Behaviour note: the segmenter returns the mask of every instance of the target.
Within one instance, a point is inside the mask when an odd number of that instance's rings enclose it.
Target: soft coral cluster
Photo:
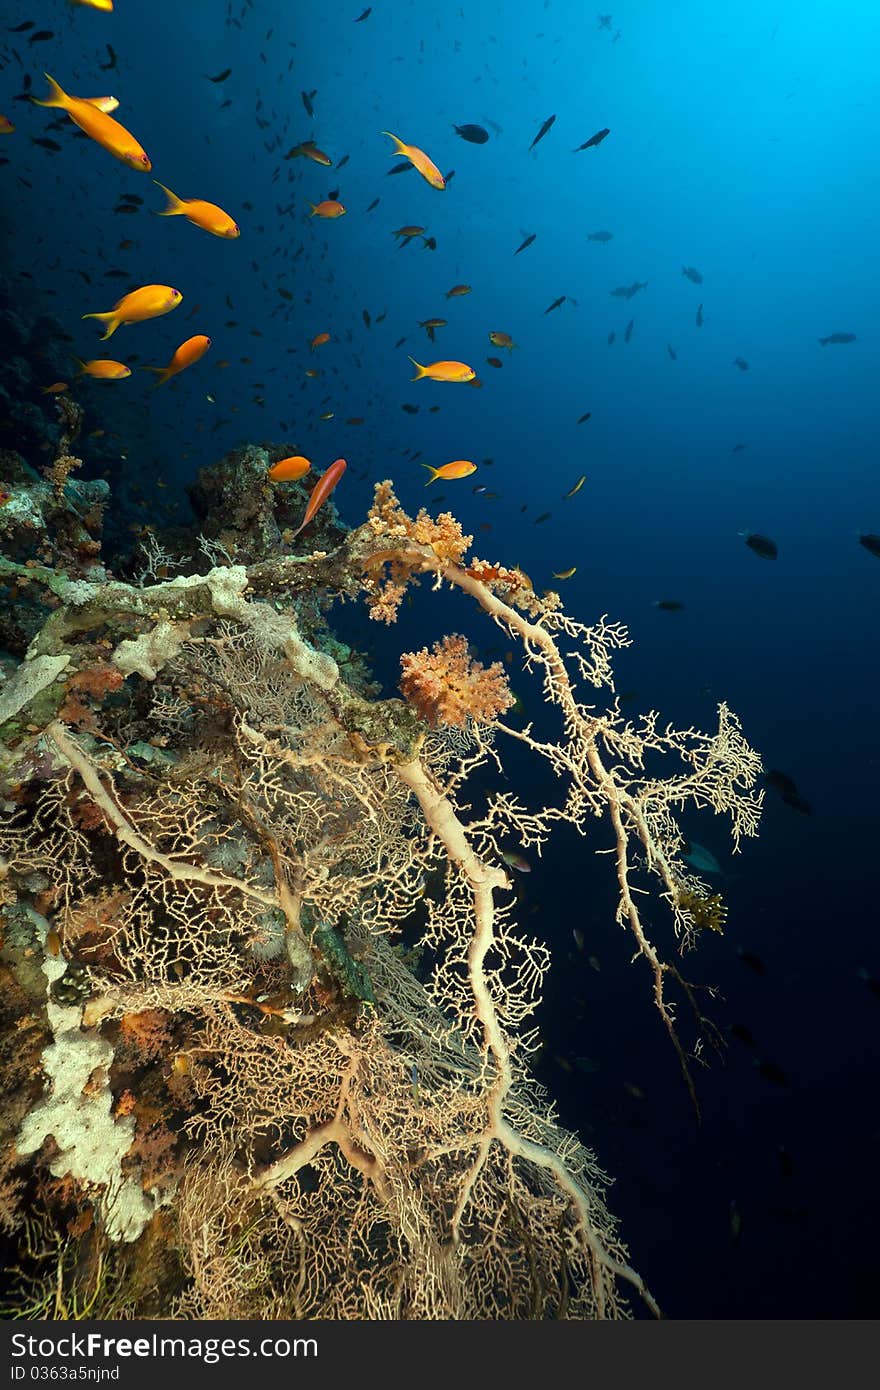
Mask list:
[[[443,512],[435,520],[423,507],[414,519],[408,516],[395,496],[391,482],[387,480],[376,484],[374,500],[367,517],[368,524],[377,540],[381,537],[393,542],[393,547],[373,551],[364,562],[368,577],[365,584],[367,605],[372,619],[390,624],[396,620],[397,612],[408,582],[422,566],[417,547],[428,547],[436,559],[458,565],[462,563],[474,537],[463,533],[461,525],[451,513]],[[388,564],[390,575],[380,580],[377,574]],[[407,542],[414,543],[412,550],[407,550]]]
[[[403,654],[401,658],[402,672],[400,687],[405,697],[434,728],[439,725],[463,727],[469,718],[476,723],[491,723],[515,702],[508,685],[503,666],[498,661],[487,667],[470,658],[465,637],[451,634],[435,644],[431,652],[424,648],[417,652]]]

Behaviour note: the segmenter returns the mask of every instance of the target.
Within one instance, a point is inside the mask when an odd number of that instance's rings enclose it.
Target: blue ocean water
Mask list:
[[[125,361],[161,364],[188,333],[210,333],[211,355],[161,392],[145,376],[77,387],[90,421],[119,436],[86,459],[85,477],[108,471],[115,498],[158,527],[186,512],[185,483],[242,440],[290,442],[322,468],[344,455],[350,470],[336,497],[344,521],[361,521],[377,479],[390,476],[407,508],[443,494],[487,558],[522,565],[540,589],[571,565],[578,572],[562,586],[568,608],[587,621],[605,612],[629,626],[634,646],[618,660],[618,690],[681,726],[711,727],[718,699],[731,704],[766,765],[792,776],[811,813],[799,814],[769,790],[759,839],[732,857],[722,822],[693,815],[686,828],[720,860],[729,925],[686,963],[689,977],[719,992],[706,1006],[723,1030],[747,1028],[753,1047],[732,1036],[725,1062],[697,1072],[704,1121],[699,1129],[650,995],[651,978],[614,922],[614,888],[600,836],[557,835],[521,887],[524,926],[550,943],[556,958],[542,1010],[542,1078],[616,1181],[610,1197],[638,1267],[671,1317],[876,1316],[879,1000],[858,972],[880,979],[875,908],[879,561],[857,539],[880,530],[877,472],[876,77],[880,14],[862,1],[841,12],[820,1],[706,6],[701,0],[619,5],[610,18],[571,0],[459,6],[380,0],[359,24],[363,5],[117,0],[112,16],[54,0],[37,7],[7,0],[0,39],[0,107],[17,129],[1,137],[4,268],[23,315],[57,314],[80,357],[102,355],[88,312],[108,309],[131,284],[172,283],[185,297],[172,316],[117,332],[109,347]],[[120,118],[150,152],[154,175],[181,195],[219,202],[242,226],[239,241],[216,240],[180,219],[158,219],[161,191],[20,95],[44,95],[44,69],[76,95],[117,95]],[[489,648],[498,637],[459,607],[454,618],[422,597],[398,628],[374,635],[378,674],[393,692],[399,651],[455,627]],[[451,179],[441,194],[412,171],[389,177],[395,159],[386,129],[423,148]],[[483,389],[412,381],[408,356],[470,361]],[[424,462],[475,459],[474,477],[425,489]],[[523,796],[543,791],[528,763],[512,753],[506,771]],[[309,216],[309,206],[338,189],[347,215],[331,221]],[[312,138],[339,169],[283,155]],[[742,532],[772,537],[779,557],[768,561],[747,548]],[[539,690],[514,677],[530,718],[541,719]],[[411,223],[437,242],[399,245],[392,232]],[[453,131],[462,122],[483,125],[489,140],[472,145]],[[144,199],[132,215],[115,212],[124,193]],[[419,321],[447,318],[432,346]],[[499,329],[518,344],[510,353],[488,342]],[[607,126],[607,139],[581,152],[574,148]],[[309,340],[327,330],[332,340],[312,355]],[[856,334],[851,343],[819,345],[833,333]],[[629,301],[610,291],[646,281]]]

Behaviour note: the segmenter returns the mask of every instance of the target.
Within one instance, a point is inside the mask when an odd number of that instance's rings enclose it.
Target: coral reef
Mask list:
[[[607,1181],[589,1150],[561,1126],[529,1063],[538,1043],[532,1020],[550,953],[518,928],[502,843],[540,847],[560,821],[588,836],[603,821],[612,839],[621,920],[650,973],[653,997],[694,1100],[692,1060],[716,1036],[687,981],[658,942],[692,945],[705,889],[685,865],[678,815],[690,805],[729,815],[735,842],[758,827],[760,762],[724,704],[712,735],[623,717],[613,692],[612,655],[629,640],[618,623],[583,624],[565,612],[556,593],[538,597],[521,570],[467,558],[471,542],[451,515],[409,517],[384,482],[363,525],[348,532],[328,513],[293,546],[285,533],[305,494],[271,489],[264,476],[275,451],[249,447],[201,474],[192,494],[200,536],[189,536],[190,572],[125,580],[75,566],[64,543],[30,570],[41,618],[4,693],[0,785],[7,819],[0,835],[1,965],[11,979],[5,1024],[29,1040],[23,1054],[0,1053],[14,1097],[0,1211],[15,1240],[20,1315],[266,1318],[582,1318],[628,1316],[632,1295],[657,1312],[604,1203]],[[482,668],[455,635],[402,658],[404,699],[377,700],[366,673],[328,627],[333,600],[365,601],[372,617],[391,623],[407,586],[422,579],[463,592],[519,646],[524,667],[539,678],[552,731],[504,723],[511,699],[501,667]],[[470,778],[499,768],[505,739],[551,766],[560,795],[554,804],[529,808],[512,790],[491,791],[477,812],[467,795]],[[16,582],[23,561],[5,561],[5,583]],[[676,1019],[670,989],[688,1005]]]

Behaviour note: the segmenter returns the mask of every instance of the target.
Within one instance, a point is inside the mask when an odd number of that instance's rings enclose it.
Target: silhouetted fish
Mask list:
[[[572,152],[578,152],[588,148],[598,146],[610,133],[610,128],[604,128],[590,137],[587,141],[575,148]]]
[[[835,332],[825,337],[820,337],[818,340],[823,347],[829,344],[847,344],[856,341],[856,334],[847,332]]]
[[[546,134],[550,129],[555,121],[556,115],[554,114],[545,120],[537,134],[530,145],[529,150],[533,149],[537,144]]]
[[[479,144],[483,144],[487,142],[489,138],[488,132],[479,125],[471,124],[465,124],[460,126],[452,125],[455,132],[464,140],[471,143]]]
[[[743,533],[746,544],[751,550],[762,558],[771,559],[776,559],[778,555],[778,547],[773,540],[757,533]]]

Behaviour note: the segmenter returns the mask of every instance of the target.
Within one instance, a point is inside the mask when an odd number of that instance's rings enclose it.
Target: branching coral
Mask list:
[[[35,729],[17,736],[8,776],[25,788],[3,844],[9,878],[26,899],[37,873],[60,948],[83,992],[82,1027],[101,1049],[114,1047],[115,1124],[140,1119],[133,1155],[153,1179],[174,1186],[176,1140],[185,1135],[189,1158],[173,1200],[177,1247],[186,1275],[171,1312],[208,1317],[558,1318],[625,1315],[627,1289],[656,1305],[628,1259],[603,1201],[606,1179],[576,1137],[562,1129],[529,1067],[532,1016],[550,960],[547,945],[520,932],[500,848],[511,840],[539,847],[559,821],[585,835],[604,821],[617,870],[620,918],[651,968],[655,1000],[693,1095],[691,1064],[707,1025],[692,989],[654,943],[663,923],[640,896],[652,879],[672,936],[692,937],[703,886],[686,870],[676,816],[688,805],[731,815],[735,840],[755,832],[761,801],[752,789],[761,765],[723,704],[715,735],[625,720],[613,695],[611,660],[627,633],[604,618],[590,628],[565,613],[556,594],[537,596],[522,571],[466,558],[470,542],[451,515],[407,517],[388,484],[380,484],[367,522],[332,554],[280,557],[142,588],[116,583],[70,586],[34,644],[34,656],[67,657],[57,701],[23,709]],[[406,586],[422,576],[464,592],[520,647],[525,668],[538,674],[556,733],[502,722],[512,702],[502,667],[473,663],[460,636],[403,657],[405,703],[369,699],[299,625],[296,594],[363,594],[373,614],[391,622]],[[560,785],[559,803],[529,809],[511,792],[492,793],[476,812],[462,793],[475,770],[499,762],[504,738],[548,762]],[[686,1047],[665,990],[673,980],[692,1005],[698,1040]],[[427,947],[429,974],[419,980],[394,942]],[[604,686],[612,697],[604,711],[591,702]]]

